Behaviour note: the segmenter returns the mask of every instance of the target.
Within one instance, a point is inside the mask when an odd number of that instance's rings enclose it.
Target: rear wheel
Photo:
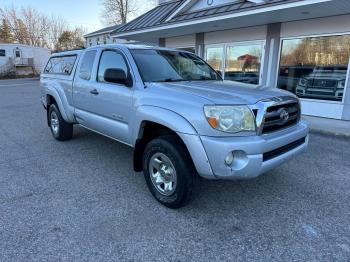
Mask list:
[[[190,157],[182,144],[175,136],[163,136],[150,141],[146,147],[143,158],[143,170],[145,179],[148,187],[154,197],[162,204],[170,208],[179,208],[187,204],[191,197],[192,193],[195,172]]]
[[[48,117],[49,125],[54,138],[60,141],[63,141],[71,139],[73,135],[73,125],[69,123],[68,123],[63,119],[61,114],[56,104],[51,104],[49,108]]]

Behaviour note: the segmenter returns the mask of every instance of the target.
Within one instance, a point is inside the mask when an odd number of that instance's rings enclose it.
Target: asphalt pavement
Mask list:
[[[177,210],[167,209],[156,202],[148,191],[142,174],[132,172],[132,148],[78,127],[74,130],[74,138],[67,142],[58,142],[54,140],[46,123],[45,113],[39,99],[40,95],[38,80],[25,79],[0,81],[0,261],[350,261],[350,139],[312,133],[308,152],[257,179],[246,181],[199,181],[195,198],[187,207]]]

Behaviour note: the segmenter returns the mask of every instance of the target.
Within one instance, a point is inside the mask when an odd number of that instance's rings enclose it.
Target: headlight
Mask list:
[[[255,131],[255,120],[253,115],[250,109],[246,106],[204,106],[204,112],[208,122],[212,128],[225,132],[236,133],[242,131]]]
[[[306,80],[308,79],[302,78],[299,80],[299,85],[302,86],[307,86],[308,81]]]

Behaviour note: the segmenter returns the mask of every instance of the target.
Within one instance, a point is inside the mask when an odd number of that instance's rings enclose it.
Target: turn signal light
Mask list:
[[[212,117],[208,117],[207,120],[208,122],[211,126],[212,127],[216,129],[218,126],[218,120],[216,118]]]

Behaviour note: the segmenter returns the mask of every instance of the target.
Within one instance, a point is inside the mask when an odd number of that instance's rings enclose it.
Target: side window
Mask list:
[[[94,50],[86,52],[84,56],[80,67],[79,76],[82,79],[86,80],[90,80],[94,62],[96,54],[96,50]]]
[[[0,49],[0,57],[2,57],[6,56],[6,50],[4,49]]]
[[[103,51],[102,55],[101,56],[99,65],[98,72],[97,80],[100,82],[105,82],[104,79],[104,74],[107,68],[108,69],[121,69],[126,73],[124,74],[128,75],[128,68],[125,60],[123,56],[123,55],[116,51],[113,51],[109,50],[107,51]]]
[[[72,71],[76,60],[76,56],[74,55],[75,56],[70,55],[72,56],[51,57],[45,69],[45,73],[52,74],[57,74],[70,75]]]

